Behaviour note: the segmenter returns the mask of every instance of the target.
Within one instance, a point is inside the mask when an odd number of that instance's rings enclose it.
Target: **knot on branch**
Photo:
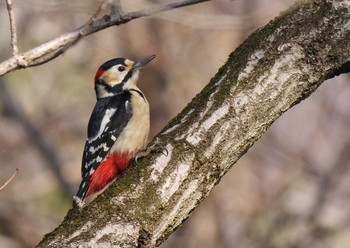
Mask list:
[[[20,69],[25,68],[29,66],[28,62],[25,57],[26,56],[20,55],[16,55],[15,57],[16,63]]]

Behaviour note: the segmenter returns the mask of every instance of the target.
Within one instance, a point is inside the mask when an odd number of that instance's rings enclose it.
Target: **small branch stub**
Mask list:
[[[20,170],[19,168],[16,168],[15,172],[14,172],[10,178],[0,187],[0,191],[2,190],[10,183]]]
[[[10,24],[11,40],[12,52],[13,56],[16,56],[18,53],[17,41],[17,37],[16,24],[13,9],[12,4],[12,0],[6,0],[6,2],[9,18]]]

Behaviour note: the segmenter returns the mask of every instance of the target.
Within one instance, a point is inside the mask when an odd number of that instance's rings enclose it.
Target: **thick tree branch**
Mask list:
[[[158,136],[166,145],[169,155],[160,154],[151,156],[134,165],[93,202],[82,210],[71,209],[63,222],[56,230],[44,237],[38,247],[97,247],[118,246],[122,247],[155,246],[163,242],[190,214],[234,164],[280,115],[315,91],[325,80],[341,73],[350,71],[350,10],[349,1],[310,0],[296,6],[253,34],[231,55],[226,63],[204,89]]]
[[[13,57],[5,61],[0,64],[0,76],[15,70],[39,65],[54,59],[81,39],[82,37],[87,36],[103,29],[113,26],[123,24],[135,19],[152,15],[161,12],[183,7],[207,1],[210,0],[187,0],[163,5],[143,10],[133,12],[125,13],[122,12],[118,3],[112,2],[111,13],[100,18],[98,17],[102,11],[110,1],[104,0],[93,16],[89,20],[86,24],[70,32],[64,34],[50,41],[28,51],[20,54],[17,54]]]

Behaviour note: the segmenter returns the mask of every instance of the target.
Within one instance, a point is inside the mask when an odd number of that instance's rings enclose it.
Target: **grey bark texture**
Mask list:
[[[198,96],[175,118],[164,129],[157,137],[166,144],[169,155],[154,154],[134,164],[123,174],[101,195],[81,211],[74,208],[70,210],[61,225],[45,237],[37,247],[152,247],[160,244],[184,221],[220,180],[220,179],[277,118],[294,105],[306,98],[313,92],[327,79],[350,71],[350,1],[313,0],[315,1],[302,1],[250,36],[230,55],[228,60]]]

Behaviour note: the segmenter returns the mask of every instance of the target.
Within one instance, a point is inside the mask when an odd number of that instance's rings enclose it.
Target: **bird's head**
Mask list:
[[[132,61],[128,59],[122,58],[117,58],[107,61],[100,66],[95,75],[95,88],[97,99],[112,96],[121,92],[129,89],[136,88],[139,72],[141,68],[155,58],[155,55],[151,55],[143,58],[136,61]]]

